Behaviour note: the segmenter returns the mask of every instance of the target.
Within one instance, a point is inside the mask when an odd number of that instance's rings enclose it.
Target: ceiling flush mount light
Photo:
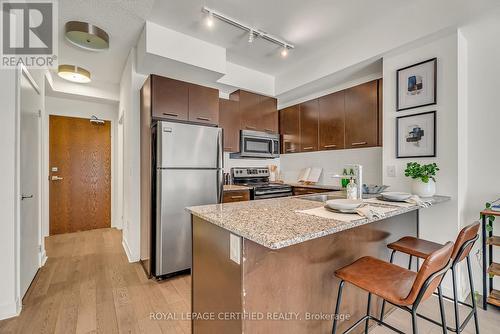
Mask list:
[[[217,18],[217,19],[240,29],[249,32],[248,40],[249,44],[253,42],[255,37],[258,37],[283,47],[281,54],[285,58],[288,54],[289,50],[294,49],[294,45],[287,42],[279,38],[267,33],[245,24],[238,21],[232,18],[221,13],[211,9],[207,7],[202,7],[202,12],[207,13],[206,23],[208,27],[212,27],[214,24],[214,19]]]
[[[65,24],[65,36],[68,41],[73,44],[84,49],[94,51],[98,51],[107,50],[109,47],[109,35],[102,29],[98,27],[85,22],[77,21],[70,21]]]
[[[58,76],[66,80],[77,83],[89,83],[91,80],[91,76],[90,72],[80,67],[79,67],[72,65],[59,65],[58,70]]]
[[[210,28],[213,27],[214,23],[214,19],[213,14],[210,10],[207,14],[207,16],[205,20],[206,25]]]

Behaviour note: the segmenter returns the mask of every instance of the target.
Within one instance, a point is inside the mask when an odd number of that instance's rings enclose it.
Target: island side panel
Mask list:
[[[276,250],[272,250],[245,239],[242,253],[245,259],[243,267],[244,311],[263,313],[266,319],[259,321],[243,321],[243,333],[283,333],[292,334],[331,333],[332,319],[305,320],[307,313],[317,316],[333,314],[337,296],[339,281],[334,275],[335,270],[351,263],[362,256],[372,256],[388,261],[390,253],[385,245],[407,235],[417,236],[417,212],[413,211],[408,213],[288,247]],[[351,315],[349,320],[341,321],[338,328],[340,333],[366,313],[367,293],[346,283],[340,313]],[[372,314],[379,315],[381,303],[380,298],[372,298]],[[397,255],[395,263],[407,267],[408,257]],[[288,320],[269,320],[269,316],[283,317],[288,316]],[[365,327],[360,325],[355,333],[363,332]],[[300,319],[294,319],[294,313],[298,313]]]
[[[192,324],[193,334],[209,334],[213,333],[232,334],[242,332],[242,322],[238,319],[230,320],[230,313],[242,314],[242,293],[241,266],[230,259],[230,232],[205,221],[193,215],[192,221],[193,245],[192,279],[192,311],[195,315],[204,313],[213,315],[216,319],[206,320],[193,320]]]

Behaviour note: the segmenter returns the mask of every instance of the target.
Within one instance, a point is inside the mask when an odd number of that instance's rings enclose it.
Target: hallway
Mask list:
[[[65,334],[78,333],[190,333],[190,321],[150,320],[150,312],[174,313],[190,312],[190,277],[185,276],[159,283],[147,279],[139,263],[129,263],[121,245],[121,231],[114,229],[100,229],[89,231],[57,235],[46,238],[46,246],[48,259],[46,265],[41,268],[23,300],[23,308],[20,316],[0,322],[0,333],[60,333]]]

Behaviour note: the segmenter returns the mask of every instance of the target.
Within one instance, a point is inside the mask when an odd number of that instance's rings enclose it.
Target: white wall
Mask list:
[[[232,167],[266,167],[270,165],[275,165],[280,167],[280,158],[272,159],[238,159],[230,158],[230,153],[226,152],[224,154],[224,172],[229,173]]]
[[[120,86],[120,102],[119,107],[120,113],[123,113],[123,246],[130,262],[139,261],[140,257],[140,97],[139,93],[146,77],[136,72],[135,62],[136,50],[132,48],[123,71]]]
[[[112,227],[121,228],[122,226],[121,222],[118,218],[117,209],[118,182],[117,149],[118,144],[117,137],[118,109],[118,104],[100,103],[64,98],[47,96],[45,100],[45,105],[46,115],[56,115],[91,119],[92,114],[103,120],[111,121],[111,177],[112,181],[111,192],[111,223]],[[47,175],[49,175],[49,146],[48,142],[49,130],[49,116],[44,119],[43,131],[45,137],[43,171],[44,179],[46,184],[44,188],[44,207],[48,208],[48,180]],[[49,236],[49,221],[48,210],[46,210],[44,219],[43,232],[45,236]]]
[[[15,223],[17,218],[15,174],[16,176],[16,135],[15,131],[16,127],[16,74],[14,70],[8,70],[2,69],[0,72],[0,101],[2,101],[2,106],[0,114],[0,154],[2,161],[0,165],[0,210],[2,213],[2,222],[0,225],[0,266],[2,270],[0,277],[0,319],[6,318],[16,315],[18,310],[16,288],[16,257],[15,250],[16,246]]]
[[[372,184],[381,184],[382,180],[382,148],[377,147],[373,148],[365,148],[342,150],[323,151],[280,155],[280,159],[282,174],[285,181],[290,182],[296,182],[301,169],[309,167],[319,167],[323,168],[323,172],[319,180],[318,184],[331,185],[339,186],[341,181],[337,178],[332,178],[332,175],[337,175],[342,174],[344,168],[351,164],[359,164],[363,165],[363,183]]]
[[[500,140],[500,113],[498,101],[498,87],[497,80],[500,76],[500,44],[498,38],[500,34],[500,12],[496,11],[484,18],[459,29],[467,41],[467,58],[464,59],[467,69],[468,86],[467,103],[468,114],[467,125],[467,141],[464,148],[468,149],[467,168],[468,185],[465,195],[465,205],[462,211],[463,222],[468,223],[478,219],[478,212],[483,209],[486,202],[494,200],[500,197],[500,176],[499,172],[500,158],[498,151],[498,144]],[[482,292],[481,266],[477,256],[473,256],[473,265],[476,290]],[[494,256],[495,261],[500,263],[500,251],[497,246]],[[500,234],[500,226],[497,220],[494,225],[496,235]],[[500,288],[500,279],[496,277],[494,283],[496,290]],[[473,253],[477,254],[480,248],[478,242]]]
[[[389,56],[384,57],[383,69],[384,75],[384,125],[384,135],[383,164],[384,170],[383,183],[391,186],[392,190],[411,191],[411,180],[403,175],[407,162],[414,161],[421,163],[437,163],[440,169],[437,176],[437,194],[451,196],[451,201],[429,209],[421,210],[420,221],[420,237],[440,243],[455,239],[460,229],[459,205],[458,198],[459,168],[464,165],[464,161],[459,161],[458,107],[458,36],[454,33],[424,45]],[[400,112],[396,112],[396,73],[397,69],[429,59],[434,57],[438,57],[437,78],[437,105],[418,108]],[[396,159],[396,117],[436,110],[437,126],[437,158],[412,158]],[[385,172],[388,166],[396,166],[396,177],[388,177]],[[446,279],[444,288],[449,294],[451,286],[450,281]]]

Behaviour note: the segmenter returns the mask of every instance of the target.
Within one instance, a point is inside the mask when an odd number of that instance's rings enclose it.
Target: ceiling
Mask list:
[[[309,56],[362,26],[369,25],[371,21],[383,15],[387,15],[411,3],[410,1],[390,0],[367,1],[363,0],[316,0],[312,1],[296,0],[251,0],[201,0],[163,1],[157,0],[149,17],[151,21],[161,25],[226,48],[228,61],[272,75],[278,75],[292,68]],[[280,47],[262,39],[255,39],[252,44],[248,43],[248,33],[217,20],[212,28],[205,27],[204,16],[201,9],[204,5],[244,23],[288,41],[296,46],[286,59],[280,57]]]

